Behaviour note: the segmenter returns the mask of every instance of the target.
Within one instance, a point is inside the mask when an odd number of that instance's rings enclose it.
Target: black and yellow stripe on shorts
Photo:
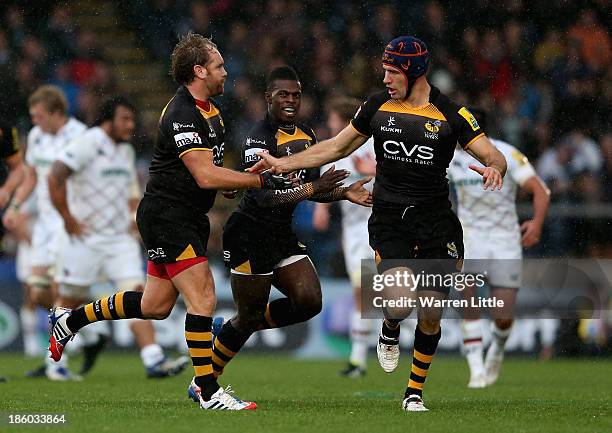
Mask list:
[[[211,364],[212,346],[212,335],[211,331],[203,332],[185,331],[185,336],[196,377],[209,375],[213,374],[213,369]]]
[[[213,347],[212,353],[213,371],[216,378],[223,373],[223,369],[232,358],[236,355],[236,352],[229,349],[221,342],[219,338],[216,338]]]
[[[422,392],[423,387],[427,376],[428,370],[433,358],[433,355],[427,355],[420,352],[414,349],[413,356],[413,360],[412,364],[410,377],[407,385],[409,389],[413,389]]]
[[[126,314],[124,308],[123,298],[125,292],[119,292],[107,298],[100,299],[86,305],[85,305],[84,310],[87,318],[90,323],[103,320],[109,320],[126,319]]]

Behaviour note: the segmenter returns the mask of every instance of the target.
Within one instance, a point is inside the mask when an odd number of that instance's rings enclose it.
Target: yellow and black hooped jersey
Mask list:
[[[173,206],[179,204],[204,213],[208,212],[214,203],[216,191],[201,189],[181,159],[186,154],[193,151],[207,151],[212,152],[214,165],[223,166],[225,128],[218,107],[211,101],[198,101],[193,97],[185,86],[181,86],[162,112],[159,122],[158,135],[150,168],[150,178],[144,194]]]
[[[428,103],[421,107],[411,107],[399,100],[391,99],[387,91],[373,95],[360,107],[351,123],[358,133],[373,138],[377,164],[377,172],[373,192],[375,207],[380,206],[423,204],[448,200],[449,191],[446,171],[453,156],[456,142],[466,149],[476,140],[484,134],[473,115],[465,108],[454,103],[432,85]]]
[[[273,156],[282,157],[303,151],[316,143],[316,138],[312,129],[304,125],[298,124],[288,127],[282,127],[268,114],[265,119],[257,123],[249,132],[241,150],[242,169],[245,169],[255,164],[260,158],[257,153],[267,151]],[[248,216],[257,221],[273,224],[279,227],[291,226],[292,216],[297,203],[288,203],[271,206],[271,194],[291,194],[292,189],[280,190],[253,190],[246,191],[239,205],[237,212]],[[301,179],[303,183],[311,182],[319,177],[319,168],[299,170],[297,174]]]

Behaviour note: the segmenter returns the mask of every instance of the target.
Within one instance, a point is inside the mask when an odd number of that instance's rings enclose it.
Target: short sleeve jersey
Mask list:
[[[159,122],[158,134],[150,169],[150,177],[146,187],[145,195],[173,206],[181,205],[203,213],[208,212],[215,202],[216,190],[201,189],[181,159],[187,152],[198,151],[210,151],[213,155],[213,163],[217,166],[222,166],[223,162],[225,127],[219,110],[213,101],[203,102],[195,99],[185,86],[181,86],[162,112]]]
[[[249,132],[241,151],[242,168],[245,169],[255,164],[260,158],[257,153],[265,151],[276,157],[282,157],[303,151],[316,143],[316,138],[312,129],[304,125],[298,124],[286,129],[281,127],[268,115],[264,120],[257,123]],[[286,227],[291,225],[292,217],[297,203],[279,205],[274,207],[267,207],[263,203],[267,194],[288,193],[290,189],[265,191],[252,189],[246,191],[238,207],[237,211],[258,221],[273,224],[277,227]],[[319,168],[299,170],[297,174],[301,179],[303,183],[311,182],[319,177]]]
[[[511,233],[515,235],[519,233],[518,217],[516,210],[516,197],[517,187],[523,185],[527,180],[536,175],[534,168],[523,154],[513,146],[500,140],[491,139],[492,144],[505,156],[507,163],[507,170],[502,190],[494,193],[483,189],[482,177],[468,167],[471,163],[482,168],[482,164],[464,151],[456,150],[448,171],[448,176],[450,181],[457,193],[458,215],[464,229],[481,230],[486,230],[496,234]]]
[[[36,192],[37,206],[39,214],[37,224],[48,225],[52,227],[60,221],[61,219],[55,208],[52,204],[50,198],[47,179],[53,163],[72,140],[77,138],[85,132],[87,128],[83,123],[73,118],[69,118],[66,124],[55,134],[46,133],[38,126],[32,128],[28,135],[27,142],[27,148],[25,157],[27,165],[34,169],[38,180],[36,184]]]
[[[388,92],[382,92],[374,95],[360,107],[351,123],[358,133],[373,138],[377,164],[377,171],[373,193],[375,206],[385,206],[423,204],[448,200],[449,189],[446,171],[451,160],[457,142],[465,149],[484,134],[473,115],[467,109],[454,103],[432,85],[428,103],[420,107],[411,107],[398,100],[391,99]]]
[[[88,228],[88,233],[92,235],[120,235],[128,233],[131,221],[129,206],[130,194],[130,188],[136,176],[134,151],[131,145],[127,143],[116,144],[100,127],[93,127],[69,143],[58,156],[58,160],[65,164],[74,172],[68,181],[68,203],[72,214],[80,221],[85,223]]]

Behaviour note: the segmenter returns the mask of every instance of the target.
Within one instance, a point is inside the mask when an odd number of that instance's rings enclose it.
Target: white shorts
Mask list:
[[[522,257],[521,236],[520,232],[494,231],[479,231],[475,229],[464,229],[464,260],[463,272],[482,273],[486,272],[489,285],[494,288],[519,288],[522,281]]]
[[[370,259],[374,259],[374,252],[369,244],[368,227],[368,221],[366,220],[355,221],[351,225],[343,224],[342,241],[346,270],[353,287],[361,287],[361,272],[362,260]]]
[[[49,267],[57,265],[58,257],[65,241],[65,233],[62,220],[46,220],[38,218],[33,226],[31,247],[32,245],[31,266],[36,267]]]
[[[140,246],[138,242],[129,234],[114,236],[104,236],[94,235],[83,238],[69,237],[61,253],[61,267],[57,276],[58,282],[69,285],[89,287],[102,279],[117,282],[127,280],[139,280],[144,282],[145,276]]]

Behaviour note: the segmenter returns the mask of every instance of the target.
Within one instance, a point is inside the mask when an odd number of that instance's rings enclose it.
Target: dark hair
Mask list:
[[[124,107],[131,111],[135,113],[136,111],[135,107],[125,97],[121,96],[117,96],[107,100],[99,107],[94,126],[98,126],[107,121],[114,119],[117,108],[120,106]]]
[[[267,91],[271,91],[274,87],[274,82],[277,80],[281,80],[300,81],[296,71],[292,67],[288,66],[283,66],[275,68],[271,71],[268,77],[267,84]]]
[[[360,105],[360,101],[354,98],[344,97],[337,97],[331,101],[329,107],[328,112],[335,112],[339,115],[342,120],[347,122],[352,119]]]
[[[190,32],[182,37],[174,48],[171,57],[171,75],[178,84],[189,84],[195,79],[194,67],[197,65],[205,66],[210,59],[210,54],[218,48],[210,39],[196,33]]]

